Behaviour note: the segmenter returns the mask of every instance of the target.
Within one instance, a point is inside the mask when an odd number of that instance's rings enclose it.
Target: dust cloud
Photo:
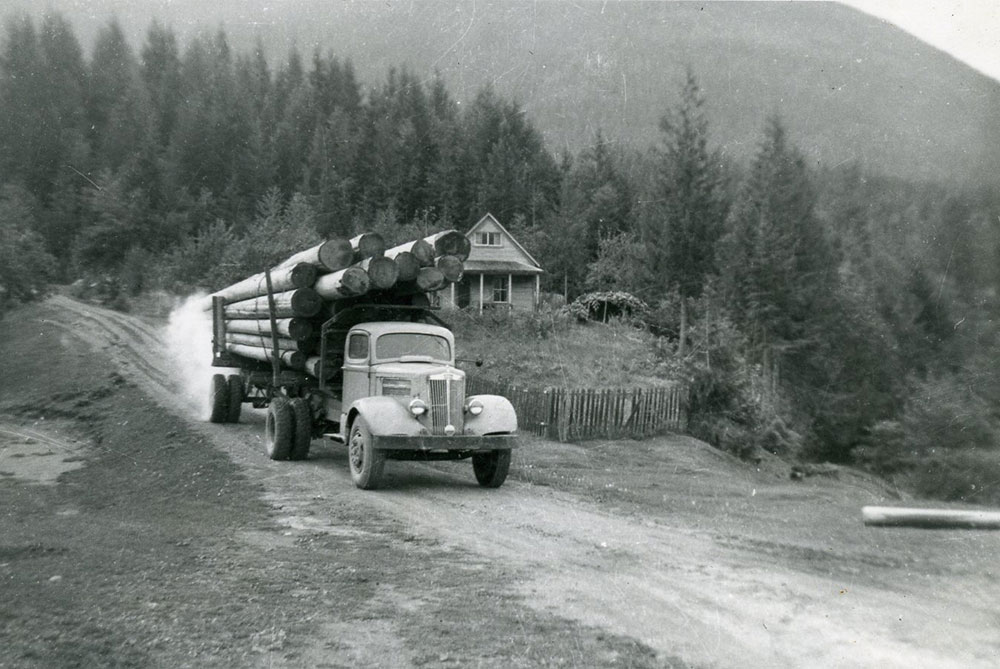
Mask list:
[[[171,312],[164,334],[167,352],[172,366],[172,372],[182,391],[182,398],[185,408],[198,420],[207,420],[210,413],[209,399],[212,375],[226,371],[212,367],[212,329],[211,312],[203,309],[207,295],[203,293],[197,293],[183,299]]]

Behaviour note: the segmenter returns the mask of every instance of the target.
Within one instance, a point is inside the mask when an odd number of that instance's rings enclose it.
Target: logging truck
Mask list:
[[[212,423],[238,422],[243,404],[266,409],[265,442],[268,457],[275,460],[305,460],[313,438],[326,437],[347,446],[351,479],[361,489],[378,488],[386,460],[446,460],[471,459],[475,479],[484,487],[500,487],[508,474],[512,449],[516,447],[517,418],[511,403],[504,397],[492,395],[466,395],[466,372],[456,367],[455,340],[450,328],[429,307],[410,304],[338,304],[333,315],[321,323],[317,355],[302,360],[303,353],[294,349],[293,322],[278,322],[272,297],[270,304],[271,319],[257,320],[258,333],[233,332],[239,321],[227,316],[225,298],[213,297],[213,366],[238,369],[238,373],[213,375],[210,399]]]

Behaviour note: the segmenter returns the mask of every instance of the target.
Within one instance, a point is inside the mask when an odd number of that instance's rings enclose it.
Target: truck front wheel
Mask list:
[[[498,488],[503,484],[508,474],[511,458],[511,451],[506,449],[482,453],[475,453],[472,457],[473,468],[477,481],[481,486],[489,488]]]
[[[267,410],[265,430],[265,443],[267,454],[272,460],[285,460],[289,458],[291,452],[295,423],[294,413],[286,397],[277,396],[272,399]]]
[[[385,462],[385,457],[383,453],[373,448],[371,433],[364,419],[359,415],[352,424],[348,446],[349,462],[352,480],[358,488],[369,490],[377,488],[381,480]]]

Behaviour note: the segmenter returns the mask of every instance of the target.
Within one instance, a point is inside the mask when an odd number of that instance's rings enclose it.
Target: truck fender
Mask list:
[[[516,413],[510,401],[506,397],[495,395],[475,395],[467,398],[466,404],[475,399],[482,403],[484,408],[481,414],[475,416],[467,412],[465,416],[465,434],[480,435],[510,433],[515,433],[518,427]]]
[[[351,425],[357,415],[361,415],[365,420],[372,435],[377,436],[399,435],[408,436],[419,436],[428,435],[429,431],[397,400],[387,396],[373,396],[360,399],[351,404],[347,416],[347,424],[343,434],[349,434]]]

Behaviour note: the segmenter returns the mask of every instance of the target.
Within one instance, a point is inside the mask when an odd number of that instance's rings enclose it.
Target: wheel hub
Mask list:
[[[362,437],[357,431],[351,435],[349,451],[349,455],[350,463],[353,469],[360,471],[363,465],[364,453],[364,446]]]

